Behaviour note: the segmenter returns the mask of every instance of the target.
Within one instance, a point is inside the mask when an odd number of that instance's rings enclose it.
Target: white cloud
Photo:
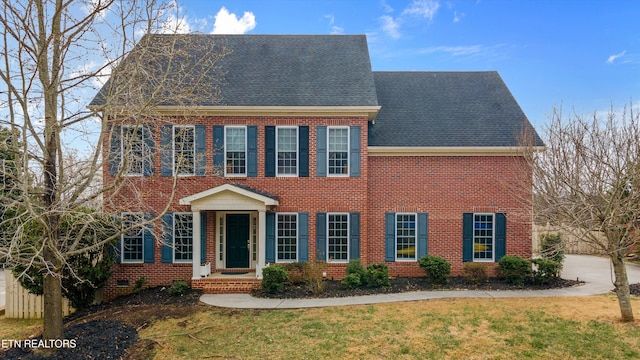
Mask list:
[[[403,11],[402,15],[411,15],[426,18],[432,20],[436,14],[440,6],[439,1],[431,0],[413,0],[413,2]]]
[[[381,0],[380,3],[382,7],[384,12],[387,13],[392,13],[394,10],[391,6],[387,4],[385,0]]]
[[[107,13],[108,7],[109,6],[105,7],[105,2],[107,1],[101,0],[88,0],[84,2],[82,6],[82,10],[88,15],[94,12],[100,8],[103,8],[97,12],[97,16],[103,19],[105,18]]]
[[[621,52],[620,53],[609,56],[607,60],[607,63],[611,64],[614,63],[615,60],[622,57],[626,54],[626,50],[625,50]]]
[[[476,55],[482,52],[484,48],[482,45],[471,45],[469,46],[442,46],[432,47],[420,50],[419,49],[419,53],[426,54],[436,53],[441,52],[447,53],[453,56],[469,56]]]
[[[382,24],[382,29],[384,33],[393,38],[396,39],[400,38],[399,25],[393,18],[393,17],[386,15],[380,16],[380,20]]]
[[[456,11],[454,11],[454,15],[453,22],[456,23],[460,21],[465,15],[465,13],[459,13]]]
[[[160,33],[177,34],[186,34],[191,32],[191,28],[189,23],[186,17],[182,16],[183,17],[178,17],[172,14],[167,17],[161,26]]]
[[[256,22],[254,13],[245,11],[243,15],[239,20],[236,14],[231,13],[223,6],[215,16],[214,28],[212,32],[214,34],[243,34],[255,28]]]
[[[328,14],[323,17],[329,20],[329,24],[331,27],[330,35],[331,34],[333,35],[338,34],[343,34],[344,32],[344,28],[336,25],[334,25],[335,21],[335,18],[333,14]]]

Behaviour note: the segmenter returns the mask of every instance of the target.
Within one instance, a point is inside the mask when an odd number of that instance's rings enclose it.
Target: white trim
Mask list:
[[[327,263],[347,263],[351,260],[350,257],[350,223],[351,221],[349,212],[327,212],[326,215],[326,249],[325,247],[326,255],[326,259]],[[329,217],[332,215],[347,215],[347,222],[346,220],[347,227],[347,260],[331,260],[329,257],[329,222],[330,224]]]
[[[496,229],[496,218],[495,213],[489,213],[481,212],[479,213],[473,213],[472,230],[473,228],[472,245],[473,246],[472,253],[472,262],[495,262],[496,238],[495,233]],[[486,215],[492,215],[492,257],[489,259],[476,259],[475,256],[475,218],[476,214],[481,216]]]
[[[350,126],[327,126],[327,136],[326,142],[327,140],[326,146],[327,152],[326,156],[327,158],[326,167],[326,171],[327,177],[350,177],[351,162],[350,155],[351,150],[350,143]],[[347,157],[347,169],[346,173],[338,174],[331,174],[329,170],[330,154],[331,151],[329,145],[330,136],[330,132],[333,128],[333,130],[346,129],[347,131],[347,151],[346,149]]]
[[[275,165],[276,177],[299,177],[299,160],[300,156],[299,151],[299,141],[300,143],[299,134],[299,126],[275,126]],[[279,174],[278,157],[279,152],[278,145],[279,145],[278,138],[278,129],[295,129],[296,149],[295,148],[296,158],[296,170],[295,174]]]
[[[125,261],[124,254],[124,240],[125,232],[121,230],[122,231],[120,245],[120,263],[125,264],[144,264],[144,244],[144,233],[145,229],[142,227],[140,227],[142,244],[141,259],[132,261],[132,260]],[[144,212],[122,212],[120,217],[124,218],[125,216],[132,215],[138,217],[137,220],[144,222]],[[131,226],[132,229],[136,228],[135,226]]]
[[[394,253],[396,262],[416,262],[418,259],[418,213],[395,213],[394,227],[395,231],[394,238]],[[397,249],[398,240],[397,231],[397,225],[398,215],[414,215],[414,258],[398,258]]]
[[[371,156],[514,156],[523,155],[528,151],[542,152],[547,148],[543,146],[532,147],[534,148],[516,146],[494,147],[416,147],[389,146],[368,146],[368,155]]]
[[[275,263],[289,263],[298,262],[299,260],[299,218],[298,213],[294,212],[279,212],[275,213],[275,222]],[[295,215],[296,233],[296,260],[278,260],[278,242],[279,238],[278,233],[278,215]]]
[[[175,212],[171,214],[173,218],[172,221],[172,244],[173,242],[172,251],[172,263],[181,264],[189,263],[193,263],[193,255],[195,239],[194,238],[194,217],[193,212]],[[192,227],[191,242],[192,240],[192,260],[176,260],[175,253],[176,255],[176,235],[175,237],[176,231],[176,215],[191,215],[192,217],[191,221]]]
[[[307,115],[316,116],[338,116],[343,117],[366,116],[370,121],[374,120],[382,106],[157,106],[150,110],[149,116],[160,115],[197,116],[263,116],[267,114],[271,116],[303,116]],[[108,107],[114,112],[125,115],[131,112],[131,109],[125,106],[112,105]],[[106,107],[105,105],[87,106],[91,111],[104,111]]]
[[[178,200],[180,205],[192,205],[193,202],[204,199],[224,191],[230,191],[239,195],[244,196],[262,203],[266,206],[276,206],[279,204],[278,200],[262,195],[256,193],[231,184],[225,184],[203,191]],[[225,209],[217,209],[212,206],[203,206],[203,208],[195,207],[199,210],[227,210]],[[194,206],[192,208],[195,212]]]
[[[247,130],[247,126],[241,125],[224,125],[224,156],[223,169],[225,177],[247,177],[248,169],[248,153]],[[227,152],[228,148],[227,143],[227,129],[240,129],[240,128],[244,130],[244,137],[245,171],[242,175],[242,173],[237,174],[233,173],[227,173]]]
[[[196,132],[195,125],[173,125],[172,128],[172,135],[171,133],[172,138],[171,142],[172,146],[172,174],[176,176],[181,177],[195,176],[196,158]],[[177,166],[176,162],[175,149],[175,134],[176,128],[191,128],[193,131],[193,172],[189,174],[177,174],[176,168]]]

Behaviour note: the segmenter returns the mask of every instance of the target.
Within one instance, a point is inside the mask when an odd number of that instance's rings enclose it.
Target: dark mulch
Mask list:
[[[367,295],[419,291],[462,290],[536,290],[570,287],[582,283],[577,281],[571,280],[559,279],[551,283],[542,285],[528,284],[521,286],[510,285],[503,282],[496,278],[490,278],[479,284],[472,284],[462,277],[451,277],[448,283],[444,285],[435,286],[430,284],[425,277],[398,277],[390,280],[392,286],[375,288],[369,287],[364,287],[350,290],[341,285],[339,281],[334,281],[330,280],[324,281],[325,287],[323,292],[316,296],[309,291],[304,284],[289,285],[285,288],[284,292],[276,294],[271,294],[261,289],[256,290],[251,294],[256,297],[275,298],[322,298],[343,297]]]
[[[636,296],[640,296],[640,283],[635,283],[637,284],[631,284],[630,287],[630,292],[631,294]]]

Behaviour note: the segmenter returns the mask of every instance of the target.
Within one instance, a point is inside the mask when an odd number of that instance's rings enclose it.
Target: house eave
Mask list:
[[[156,106],[144,112],[151,116],[262,116],[346,116],[355,117],[366,116],[371,122],[375,119],[381,107],[379,106]],[[116,106],[110,106],[111,111],[118,114],[126,114],[132,111],[126,107]],[[91,110],[97,112],[104,112],[106,106],[102,105],[93,105],[87,107]]]
[[[513,156],[522,155],[529,151],[540,152],[545,150],[545,146],[527,147],[514,146],[508,147],[419,147],[373,146],[368,146],[368,155],[371,156]]]

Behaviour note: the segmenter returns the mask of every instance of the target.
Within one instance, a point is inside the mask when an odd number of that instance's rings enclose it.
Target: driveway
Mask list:
[[[585,281],[584,285],[568,288],[535,291],[527,290],[501,291],[427,291],[359,296],[343,298],[319,299],[274,299],[256,298],[246,294],[203,294],[199,300],[207,304],[220,307],[233,308],[260,308],[264,309],[287,308],[301,308],[352,305],[358,305],[446,298],[497,298],[520,297],[571,296],[586,296],[606,293],[613,289],[612,274],[608,259],[600,257],[584,255],[566,255],[562,277],[566,279]],[[630,283],[640,283],[640,266],[631,264],[627,266]]]

